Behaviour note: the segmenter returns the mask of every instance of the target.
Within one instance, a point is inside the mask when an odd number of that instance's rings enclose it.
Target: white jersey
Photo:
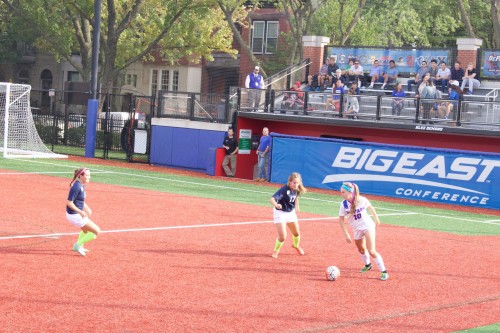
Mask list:
[[[374,227],[375,225],[371,217],[368,213],[367,208],[371,205],[368,199],[362,196],[358,196],[357,206],[355,214],[351,215],[350,212],[351,207],[351,203],[344,199],[340,205],[339,216],[343,216],[347,218],[350,226],[355,230],[364,230],[369,229]]]

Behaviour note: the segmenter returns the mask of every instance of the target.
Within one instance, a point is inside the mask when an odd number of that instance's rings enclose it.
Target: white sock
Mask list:
[[[365,252],[365,254],[361,254],[361,257],[365,265],[365,266],[370,264],[371,263],[370,258],[370,256],[368,252]]]
[[[384,262],[382,256],[379,255],[378,257],[374,258],[374,261],[381,272],[385,271],[386,270]]]
[[[382,88],[382,89],[385,88],[386,84],[387,83],[383,83]]]

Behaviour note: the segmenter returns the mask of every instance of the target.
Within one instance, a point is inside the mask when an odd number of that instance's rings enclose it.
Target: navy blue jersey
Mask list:
[[[66,200],[72,201],[75,205],[75,206],[81,210],[85,209],[84,208],[84,204],[85,198],[86,196],[84,187],[79,181],[75,181],[70,190],[68,195],[68,199]],[[71,209],[67,206],[66,205],[66,209],[67,213],[72,214],[77,214],[77,212]]]
[[[289,185],[284,185],[286,186],[281,187],[273,196],[277,203],[281,204],[282,208],[281,210],[286,212],[290,212],[294,210],[295,208],[295,203],[297,199],[297,191],[292,190],[287,186]]]

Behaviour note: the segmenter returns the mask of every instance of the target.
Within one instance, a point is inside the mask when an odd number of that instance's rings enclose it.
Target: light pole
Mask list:
[[[94,7],[93,37],[92,44],[92,62],[91,85],[91,99],[88,100],[86,136],[85,156],[94,158],[95,153],[96,138],[97,116],[98,112],[97,87],[98,65],[99,53],[101,10],[101,0],[95,0]]]

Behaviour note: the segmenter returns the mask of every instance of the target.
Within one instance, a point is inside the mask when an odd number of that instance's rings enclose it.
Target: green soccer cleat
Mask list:
[[[382,272],[381,274],[381,278],[379,278],[383,281],[384,281],[388,280],[389,276],[390,275],[386,272]]]
[[[372,269],[372,265],[370,263],[369,265],[365,265],[360,271],[360,273],[365,273],[370,270]]]

